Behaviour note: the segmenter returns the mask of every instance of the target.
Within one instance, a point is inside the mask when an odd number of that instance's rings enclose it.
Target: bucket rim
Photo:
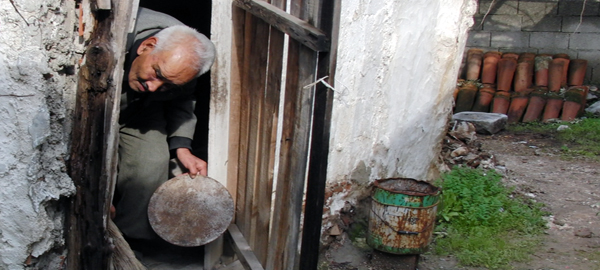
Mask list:
[[[439,195],[441,192],[441,188],[422,180],[417,180],[412,178],[408,178],[396,177],[397,178],[392,178],[378,179],[373,182],[373,185],[377,188],[393,193],[400,193],[413,196],[424,196]],[[395,190],[382,186],[382,183],[392,180],[406,180],[420,184],[424,184],[431,187],[432,192],[423,192],[407,190],[403,190],[401,191]]]

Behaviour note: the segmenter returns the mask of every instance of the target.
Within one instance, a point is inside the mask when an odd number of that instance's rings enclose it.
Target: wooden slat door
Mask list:
[[[319,78],[330,76],[328,82],[333,82],[331,60],[331,35],[333,27],[334,1],[304,1],[292,0],[289,13],[284,12],[286,0],[273,0],[269,2],[257,0],[236,0],[233,14],[232,87],[231,91],[230,148],[228,163],[228,186],[235,182],[236,212],[235,223],[265,269],[316,269],[323,202],[323,198],[328,149],[329,118],[333,93],[330,89],[314,83]],[[300,243],[301,219],[308,177],[307,203],[312,207],[304,212],[310,216],[303,225],[306,240],[302,241],[302,254],[298,247]],[[290,38],[285,52],[284,40],[287,34]],[[278,127],[281,132],[281,140],[276,142]],[[313,238],[306,239],[306,234]]]

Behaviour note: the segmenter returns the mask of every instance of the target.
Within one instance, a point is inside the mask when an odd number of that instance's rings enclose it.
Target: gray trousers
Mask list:
[[[162,108],[145,108],[130,121],[120,127],[120,135],[118,152],[119,156],[119,170],[113,203],[116,209],[116,215],[114,222],[126,237],[137,239],[154,239],[158,237],[151,227],[148,218],[148,205],[151,197],[156,189],[170,178],[169,169],[169,148],[167,143],[166,124]]]

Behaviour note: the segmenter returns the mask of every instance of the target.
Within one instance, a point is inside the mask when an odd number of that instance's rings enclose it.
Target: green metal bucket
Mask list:
[[[439,201],[440,189],[426,182],[405,178],[390,178],[390,179],[375,180],[372,195],[371,209],[369,217],[369,226],[367,238],[367,243],[373,248],[380,251],[396,254],[418,254],[423,253],[431,241],[437,212],[437,206]]]

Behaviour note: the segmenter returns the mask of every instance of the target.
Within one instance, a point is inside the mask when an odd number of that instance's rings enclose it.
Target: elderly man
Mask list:
[[[155,190],[169,178],[169,160],[174,156],[180,165],[192,175],[207,175],[207,163],[192,154],[191,148],[196,122],[194,113],[195,103],[194,91],[196,78],[208,71],[213,62],[215,53],[214,46],[207,37],[184,25],[173,17],[147,9],[139,8],[135,30],[128,38],[124,80],[121,100],[118,180],[113,203],[116,209],[115,223],[128,239],[141,239],[150,240],[158,238],[149,224],[147,211],[149,200]]]

